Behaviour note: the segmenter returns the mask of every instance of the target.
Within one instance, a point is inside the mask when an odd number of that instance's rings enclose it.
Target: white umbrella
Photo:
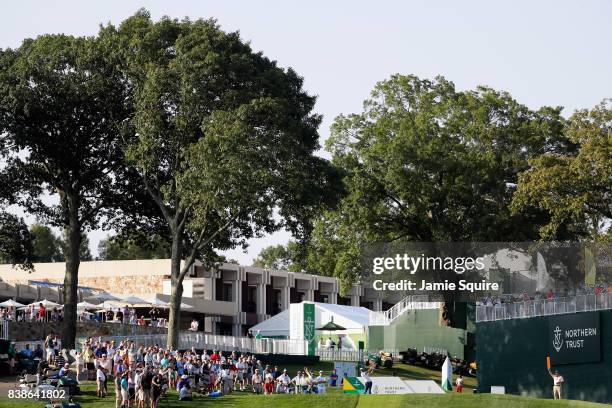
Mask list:
[[[53,307],[57,307],[62,306],[59,304],[45,299],[43,300],[34,302],[26,306],[34,306],[35,308],[40,306],[38,305],[42,304],[45,308]]]
[[[129,296],[123,299],[124,302],[132,305],[139,304],[147,304],[149,303],[145,300],[141,298],[134,296]]]
[[[169,306],[169,303],[162,301],[156,297],[151,301],[149,301],[145,303],[151,306],[155,306],[164,308]]]
[[[0,307],[21,307],[25,306],[25,305],[11,299],[0,303]]]
[[[107,301],[121,301],[121,299],[109,293],[105,292],[104,292],[97,295],[89,296],[88,299],[93,299],[104,302]]]
[[[180,309],[186,310],[191,309],[192,309],[195,307],[185,303],[181,303],[180,305]]]
[[[100,305],[93,304],[85,301],[81,302],[80,301],[77,305],[77,308],[86,309],[91,309],[98,308]]]

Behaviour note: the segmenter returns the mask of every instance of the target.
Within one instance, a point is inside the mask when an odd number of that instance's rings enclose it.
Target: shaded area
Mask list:
[[[484,322],[477,325],[476,336],[479,392],[489,392],[491,386],[502,385],[506,387],[506,392],[514,394],[550,398],[552,394],[552,380],[547,371],[546,358],[549,353],[549,317],[537,317],[525,319],[514,319],[492,322]],[[564,398],[604,402],[612,402],[612,311],[603,311],[599,312],[587,312],[583,314],[600,313],[601,343],[601,361],[596,363],[587,363],[556,366],[553,360],[553,369],[557,369],[566,381],[563,392]]]

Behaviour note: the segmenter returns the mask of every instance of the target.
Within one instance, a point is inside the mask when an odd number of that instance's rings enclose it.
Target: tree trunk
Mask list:
[[[182,282],[180,278],[182,250],[181,232],[174,232],[171,250],[171,293],[169,314],[167,346],[178,350],[179,342],[180,314],[180,304],[182,300],[182,295],[183,291]]]
[[[77,316],[78,290],[78,274],[80,262],[81,229],[78,210],[79,208],[78,198],[74,196],[70,196],[66,199],[68,219],[69,223],[66,229],[66,237],[67,241],[65,259],[66,257],[66,267],[63,291],[64,299],[64,313],[61,338],[62,338],[62,348],[70,349],[75,347]]]

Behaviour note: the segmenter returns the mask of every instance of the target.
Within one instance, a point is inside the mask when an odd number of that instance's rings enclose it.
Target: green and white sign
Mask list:
[[[310,356],[315,355],[316,346],[315,323],[315,305],[312,303],[303,303],[303,328],[304,338],[308,343],[308,355]]]

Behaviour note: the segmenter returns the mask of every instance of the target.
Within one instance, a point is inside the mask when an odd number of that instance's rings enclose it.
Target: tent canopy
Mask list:
[[[92,309],[97,308],[101,305],[98,305],[87,302],[83,301],[85,302],[81,302],[77,303],[77,308],[84,309]]]
[[[15,301],[15,300],[10,299],[1,303],[0,302],[0,307],[21,307],[25,306],[25,305]]]
[[[139,297],[132,295],[122,299],[123,301],[124,302],[132,305],[141,304],[147,304],[147,301]]]
[[[370,314],[370,310],[362,307],[357,307],[314,302],[307,302],[315,304],[315,326],[319,330],[326,331],[321,326],[333,320],[335,325],[342,328],[334,331],[359,332],[363,332],[364,328],[369,324]],[[250,328],[254,334],[259,331],[263,337],[281,336],[289,337],[290,325],[290,313],[288,308],[280,313]]]
[[[339,331],[346,330],[346,328],[340,325],[336,324],[333,320],[333,315],[331,319],[329,322],[322,326],[316,329],[316,330],[325,331]]]
[[[41,301],[36,301],[32,303],[27,305],[28,306],[32,306],[37,307],[41,304],[46,308],[53,307],[57,307],[62,306],[59,304],[45,299]]]

